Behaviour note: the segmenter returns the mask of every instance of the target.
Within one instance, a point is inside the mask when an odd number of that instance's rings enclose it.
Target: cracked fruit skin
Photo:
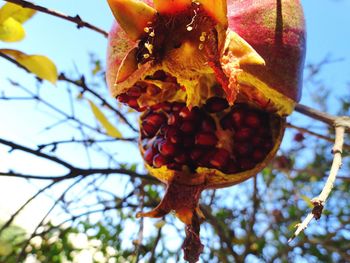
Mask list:
[[[197,0],[157,0],[151,1],[123,0],[107,0],[116,19],[109,36],[107,59],[107,82],[112,95],[122,102],[142,113],[140,119],[140,150],[150,173],[167,185],[167,191],[161,203],[151,212],[137,214],[140,216],[161,217],[173,210],[186,225],[186,239],[184,243],[185,259],[194,263],[203,249],[199,239],[199,226],[202,216],[198,203],[201,191],[208,188],[222,188],[239,183],[257,174],[274,157],[282,139],[285,127],[285,118],[293,111],[295,103],[300,99],[302,73],[305,51],[305,33],[303,12],[300,2],[296,0],[233,0],[229,1]]]

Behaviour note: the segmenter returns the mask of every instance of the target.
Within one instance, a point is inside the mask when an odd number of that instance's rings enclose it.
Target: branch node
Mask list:
[[[314,207],[312,210],[312,213],[315,219],[318,220],[321,218],[322,213],[324,206],[324,201],[320,199],[318,197],[311,200],[311,201]]]

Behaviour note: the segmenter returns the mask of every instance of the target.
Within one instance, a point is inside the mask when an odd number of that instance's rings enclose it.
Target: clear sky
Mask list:
[[[350,1],[346,0],[333,1],[329,0],[306,0],[302,2],[304,7],[308,32],[307,53],[307,63],[320,61],[329,55],[334,59],[342,59],[342,61],[325,66],[319,78],[335,92],[330,95],[334,102],[335,97],[350,93],[349,83],[350,79]],[[30,54],[40,54],[48,56],[56,63],[59,71],[73,72],[76,67],[80,73],[90,72],[88,52],[94,52],[103,60],[105,56],[106,46],[106,38],[88,29],[76,29],[74,24],[43,14],[39,13],[24,25],[28,35],[22,42],[10,44],[0,42],[0,48],[14,48]],[[0,137],[10,140],[14,140],[29,146],[35,147],[36,143],[41,142],[43,138],[42,128],[50,122],[44,111],[35,111],[35,105],[20,103],[16,104],[0,102],[0,118],[1,122]],[[98,26],[108,31],[113,19],[106,1],[96,0],[74,0],[46,1],[42,0],[34,2],[73,16],[79,14],[81,18]],[[0,178],[0,217],[7,213],[23,202],[34,191],[35,187],[29,187],[25,181]],[[59,169],[49,164],[38,163],[33,160],[21,157],[15,158],[7,156],[7,148],[0,147],[0,171],[9,166],[41,171],[49,170],[55,173],[60,173]],[[0,58],[0,90],[7,90],[11,88],[7,82],[8,77],[33,86],[35,81],[26,73]],[[30,213],[38,216],[29,217],[35,221],[40,218],[41,214],[38,201]],[[135,159],[136,149],[131,149],[124,159]],[[30,227],[33,223],[25,215],[20,223]],[[308,92],[304,90],[303,104],[311,104]],[[52,87],[52,95],[59,97],[59,89],[64,87],[60,86]],[[72,138],[68,130],[63,130],[61,137]],[[49,200],[40,200],[40,207],[50,204]],[[44,139],[48,141],[57,135],[48,133]],[[6,2],[0,0],[0,5]]]

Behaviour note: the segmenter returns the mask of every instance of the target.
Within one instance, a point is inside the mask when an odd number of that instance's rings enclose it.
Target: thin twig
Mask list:
[[[58,182],[53,182],[41,189],[26,201],[21,207],[17,209],[15,213],[11,215],[11,217],[6,222],[0,229],[0,235],[1,237],[2,232],[9,227],[14,220],[21,211],[32,201],[36,198],[42,193],[48,189],[50,188]]]
[[[333,115],[328,114],[317,110],[301,104],[297,104],[294,110],[300,113],[316,120],[318,120],[325,123],[329,125],[334,125],[335,122],[338,117]]]
[[[63,200],[65,195],[76,185],[82,180],[84,179],[84,177],[80,177],[65,189],[59,198],[58,197],[54,203],[41,220],[40,222],[32,233],[30,237],[26,240],[17,258],[17,261],[15,262],[22,262],[22,259],[24,259],[26,255],[26,249],[30,242],[32,238],[36,236],[38,230],[43,224],[46,219],[51,213],[58,203]]]
[[[59,158],[45,153],[39,150],[35,150],[30,148],[7,140],[0,138],[0,143],[7,146],[11,148],[11,151],[15,150],[19,150],[23,152],[28,153],[55,163],[61,165],[69,170],[67,174],[59,176],[46,176],[28,175],[17,173],[13,171],[5,172],[0,173],[0,176],[5,176],[12,177],[29,179],[48,180],[60,181],[74,178],[80,176],[87,176],[95,174],[125,174],[130,176],[134,178],[138,178],[143,179],[148,181],[157,182],[156,178],[146,175],[140,174],[129,169],[121,168],[89,168],[85,169],[76,167],[70,164]]]
[[[72,170],[75,168],[69,163],[68,163],[65,161],[56,157],[52,156],[42,152],[39,150],[35,150],[25,146],[0,138],[0,144],[6,145],[7,146],[11,148],[11,150],[19,150],[27,153],[32,154],[35,156],[43,158],[47,160],[52,161],[56,163],[61,165],[70,170]]]
[[[302,223],[298,224],[294,235],[287,241],[290,242],[296,237],[305,229],[314,217],[317,221],[321,216],[324,205],[333,188],[334,183],[339,170],[342,164],[342,153],[344,141],[345,133],[346,129],[350,129],[350,117],[339,117],[334,121],[335,131],[335,142],[333,147],[332,152],[334,156],[330,172],[325,185],[322,191],[318,197],[312,199],[311,201],[314,207],[311,213],[309,213]]]
[[[65,140],[55,141],[45,144],[42,144],[38,145],[39,149],[43,149],[47,147],[57,147],[58,145],[67,144],[74,144],[72,143],[91,145],[97,143],[111,143],[120,141],[135,142],[137,141],[137,138],[123,138],[103,139],[92,139],[94,138],[80,140],[73,138],[69,140]]]
[[[112,106],[109,102],[96,92],[90,88],[88,86],[85,81],[85,79],[83,75],[79,80],[74,80],[69,78],[63,73],[62,73],[58,76],[58,80],[67,82],[72,84],[78,87],[82,88],[83,92],[87,92],[86,91],[90,93],[98,99],[99,99],[102,105],[107,107],[116,114],[118,115],[121,120],[123,120],[126,125],[132,130],[136,132],[139,130],[133,126],[130,122],[116,107]],[[0,51],[0,57],[1,57],[16,65],[18,67],[26,71],[26,72],[31,74],[31,72],[15,60],[6,54]],[[70,119],[73,120],[77,120],[77,118],[72,115]],[[15,84],[20,85],[18,83],[12,82],[13,86]],[[37,99],[38,98],[34,95],[33,99]],[[35,77],[39,80],[41,78]]]
[[[287,122],[286,127],[294,129],[299,131],[299,132],[308,134],[316,137],[333,143],[334,142],[334,138],[329,137],[318,133],[314,132],[302,127],[300,127],[290,123],[288,123]],[[344,143],[343,148],[343,149],[350,150],[350,145]]]
[[[135,240],[133,242],[135,246],[135,253],[134,251],[135,256],[133,260],[135,263],[139,262],[140,254],[143,240],[144,224],[144,218],[142,217],[140,221],[138,234],[138,238]],[[145,196],[144,190],[142,184],[139,189],[139,190],[140,210],[142,211],[144,207],[144,194]]]
[[[157,233],[157,235],[151,250],[151,255],[149,261],[149,263],[155,263],[156,261],[156,249],[161,238],[162,232],[161,234],[162,228],[163,227],[159,227]]]
[[[85,27],[97,32],[101,34],[105,37],[108,37],[108,33],[105,31],[87,22],[83,21],[79,15],[74,16],[70,16],[42,6],[40,6],[30,2],[22,0],[5,0],[6,2],[10,2],[21,6],[25,8],[28,8],[36,10],[40,12],[48,14],[71,22],[76,24],[78,29]]]
[[[102,105],[107,107],[112,111],[118,115],[133,131],[138,131],[116,107],[114,107],[105,99],[95,91],[93,89],[89,88],[85,81],[85,79],[83,75],[79,80],[74,80],[69,78],[63,73],[61,73],[58,78],[58,80],[63,81],[65,81],[74,85],[78,87],[82,88],[83,92],[88,92],[95,96],[98,100],[99,99]]]

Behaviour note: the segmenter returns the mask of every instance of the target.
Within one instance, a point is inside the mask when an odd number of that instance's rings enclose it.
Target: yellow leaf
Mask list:
[[[96,118],[104,128],[109,136],[116,138],[122,138],[122,135],[120,131],[114,126],[111,123],[104,114],[92,101],[88,100],[89,103],[93,113]]]
[[[7,3],[1,7],[0,10],[0,24],[6,20],[7,19],[11,17],[20,23],[24,23],[34,15],[36,11],[32,9],[26,8],[24,8],[19,5],[18,5],[11,3]]]
[[[54,63],[48,58],[44,56],[38,55],[28,55],[22,52],[17,50],[7,49],[0,49],[0,52],[5,54],[9,56],[15,60],[29,71],[36,75],[40,78],[48,81],[54,84],[56,83],[58,76],[57,69]]]
[[[164,220],[160,220],[154,223],[154,225],[155,227],[159,229],[163,227],[166,223]]]
[[[4,41],[5,42],[14,42],[22,40],[25,36],[25,31],[21,23],[11,17],[10,17],[3,21],[0,25],[0,40]]]

